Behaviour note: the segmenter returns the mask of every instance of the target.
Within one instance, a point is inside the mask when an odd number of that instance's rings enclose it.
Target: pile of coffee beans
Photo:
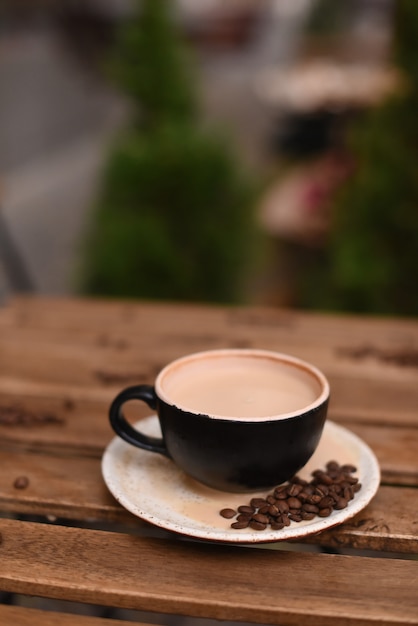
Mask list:
[[[340,510],[346,508],[349,502],[361,488],[358,478],[352,475],[358,470],[352,465],[347,464],[341,465],[335,461],[329,461],[324,469],[318,469],[312,472],[310,481],[304,480],[296,476],[289,481],[278,486],[264,498],[256,497],[251,499],[249,503],[240,505],[237,509],[225,508],[220,511],[220,515],[224,518],[234,520],[231,524],[231,528],[238,529],[250,528],[254,530],[261,531],[268,529],[280,530],[288,526],[293,522],[300,522],[304,520],[311,520],[317,517],[324,518],[330,516],[333,510]]]

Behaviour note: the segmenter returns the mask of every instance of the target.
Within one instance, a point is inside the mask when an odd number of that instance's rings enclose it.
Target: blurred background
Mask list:
[[[0,10],[0,291],[3,298],[14,292],[257,304],[381,314],[417,315],[418,164],[418,3],[414,0],[100,0],[3,0]]]

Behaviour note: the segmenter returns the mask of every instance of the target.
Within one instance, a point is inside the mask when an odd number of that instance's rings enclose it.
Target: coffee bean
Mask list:
[[[288,484],[284,484],[277,486],[274,490],[273,495],[277,498],[278,498],[278,494],[285,492],[287,493]]]
[[[311,494],[309,494],[304,491],[303,491],[297,495],[298,499],[303,503],[307,501]]]
[[[15,479],[15,480],[13,485],[15,489],[19,489],[22,490],[27,488],[29,484],[29,480],[28,477],[24,476],[20,476]]]
[[[271,523],[271,529],[274,530],[280,530],[284,528],[285,526],[286,525],[282,522],[274,521],[272,522]]]
[[[325,508],[332,507],[334,503],[334,499],[330,496],[324,496],[318,504],[319,509]]]
[[[277,501],[278,500],[283,500],[287,499],[288,496],[287,491],[284,490],[276,493],[275,491],[274,495]]]
[[[263,514],[267,514],[269,510],[270,506],[270,505],[266,503],[265,505],[261,506],[258,510],[259,513]]]
[[[292,496],[287,499],[287,503],[288,503],[290,509],[300,509],[302,506],[302,502],[297,498]]]
[[[245,505],[240,505],[238,508],[238,512],[246,514],[252,514],[255,512],[255,508],[251,506]]]
[[[343,487],[339,484],[335,483],[329,486],[329,493],[333,494],[337,494],[342,492],[341,491],[343,490]]]
[[[319,509],[318,516],[321,517],[327,517],[331,514],[332,510],[331,507],[327,507],[325,508]]]
[[[294,483],[292,484],[291,484],[287,491],[288,495],[291,496],[296,496],[300,494],[303,490],[303,486],[299,484],[295,483]]]
[[[301,509],[290,508],[288,513],[289,515],[293,515],[297,514],[296,515],[300,513]]]
[[[353,465],[347,464],[341,466],[335,461],[329,461],[323,469],[318,469],[312,472],[312,480],[309,482],[296,476],[292,477],[288,482],[278,486],[272,492],[263,497],[253,497],[249,504],[241,504],[236,511],[232,508],[225,508],[220,511],[221,516],[227,519],[235,518],[230,527],[236,529],[250,528],[257,531],[261,531],[270,528],[278,531],[294,522],[308,521],[313,520],[316,516],[324,518],[330,516],[333,510],[341,510],[347,507],[349,502],[361,488],[358,478],[352,474],[357,471]]]
[[[248,527],[249,525],[249,521],[246,522],[242,521],[236,521],[238,522],[234,522],[231,524],[231,528],[236,529],[243,529]]]
[[[309,483],[305,480],[296,475],[292,477],[289,482],[299,484],[303,486]]]
[[[252,520],[253,520],[259,523],[267,524],[269,523],[269,519],[267,515],[262,515],[264,514],[257,513],[252,516]]]
[[[267,527],[267,523],[257,522],[259,521],[252,520],[249,525],[253,530],[261,531],[266,529]]]
[[[351,486],[349,487],[344,488],[343,495],[343,496],[347,501],[353,499],[354,495],[354,491],[352,487]]]
[[[278,500],[275,506],[276,506],[281,514],[286,513],[289,511],[289,505],[287,501],[285,500],[280,500],[279,502]]]
[[[230,519],[236,516],[236,511],[233,509],[229,508],[225,508],[220,511],[220,515],[226,519]]]
[[[345,498],[341,497],[340,497],[334,505],[334,509],[339,510],[341,510],[347,507],[348,502]]]
[[[279,508],[274,504],[273,504],[268,508],[268,512],[271,516],[276,517],[280,512]]]
[[[266,500],[262,498],[252,498],[250,502],[250,505],[256,509],[257,509],[266,504]]]
[[[340,467],[337,461],[333,460],[330,460],[326,465],[326,469],[330,472],[338,471],[340,468]]]
[[[349,475],[350,476],[346,476],[346,478],[345,483],[346,481],[349,485],[353,485],[357,483],[359,479],[353,476]]]
[[[333,483],[333,479],[327,474],[324,471],[318,470],[313,474],[318,483],[322,485],[329,485]]]
[[[319,510],[319,507],[316,505],[307,503],[304,503],[302,506],[302,510],[306,512],[317,514]]]
[[[304,510],[302,510],[300,514],[302,520],[311,520],[315,518],[316,516],[317,515],[313,512],[309,512]]]
[[[345,464],[339,469],[344,473],[350,473],[348,474],[354,473],[358,470],[357,469],[354,465],[349,464]]]
[[[307,501],[312,504],[318,504],[322,499],[323,495],[315,494],[313,494],[313,495],[309,497]]]

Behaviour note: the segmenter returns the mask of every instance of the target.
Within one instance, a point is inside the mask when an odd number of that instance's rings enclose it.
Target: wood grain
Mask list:
[[[0,454],[0,506],[2,511],[39,516],[50,516],[87,522],[114,522],[144,532],[146,524],[123,509],[110,494],[102,478],[99,459],[64,457],[41,454],[17,453],[2,450]],[[308,542],[330,547],[368,549],[404,553],[418,553],[418,522],[416,514],[416,489],[383,486],[369,505],[350,521],[328,532],[309,538]],[[16,489],[15,482],[19,477],[26,477],[29,483],[25,489]]]
[[[7,591],[150,611],[179,614],[220,619],[256,621],[260,623],[315,626],[334,626],[336,611],[339,626],[377,624],[387,625],[418,624],[418,598],[416,592],[418,562],[387,559],[382,572],[382,560],[365,557],[361,559],[347,556],[263,550],[144,538],[132,535],[0,520],[0,531],[2,536],[0,582],[2,588]]]
[[[12,606],[0,605],[0,624],[7,626],[135,626],[151,626],[144,623],[116,620],[111,620],[77,614],[68,614],[17,606]]]
[[[390,320],[349,316],[330,316],[270,309],[209,307],[192,305],[110,302],[52,298],[17,298],[0,311],[0,438],[4,445],[20,445],[28,449],[47,450],[51,448],[80,456],[99,456],[112,435],[107,418],[108,405],[121,387],[141,381],[151,382],[161,366],[173,358],[190,351],[223,346],[253,346],[286,351],[316,363],[329,376],[332,392],[329,417],[357,432],[375,450],[382,468],[383,481],[388,484],[418,485],[418,411],[418,362],[405,363],[389,356],[409,353],[418,342],[418,323],[413,320]],[[149,413],[148,407],[137,402],[131,413],[137,419]],[[10,414],[20,410],[23,416],[19,423],[8,422]]]
[[[5,591],[114,606],[210,618],[296,626],[348,626],[418,624],[418,561],[408,557],[418,553],[417,493],[418,479],[418,320],[326,315],[273,309],[206,306],[169,303],[135,303],[65,298],[24,297],[12,299],[0,312],[0,505],[3,515],[28,515],[33,519],[73,520],[68,526],[0,518],[0,585]],[[305,541],[339,551],[349,548],[355,555],[321,553],[313,546],[275,544],[263,549],[192,542],[150,526],[123,510],[109,494],[101,476],[100,461],[103,450],[113,435],[107,420],[108,405],[119,389],[136,382],[152,382],[158,370],[167,362],[186,353],[227,346],[264,348],[290,353],[317,364],[329,378],[332,392],[329,417],[356,432],[376,452],[382,471],[382,485],[370,505],[348,522]],[[21,625],[38,622],[50,626],[70,623],[67,615],[41,615],[0,605],[0,620]],[[129,419],[137,420],[151,411],[139,403],[129,408]],[[404,554],[405,558],[374,558],[361,556],[365,549],[369,555]]]
[[[63,390],[61,397],[37,397],[32,395],[24,397],[9,393],[0,395],[0,419],[5,418],[0,428],[0,450],[18,450],[44,452],[51,455],[74,456],[78,458],[86,456],[100,458],[104,449],[114,435],[108,420],[108,403],[86,400]],[[377,456],[381,469],[383,483],[410,486],[418,486],[418,428],[368,424],[338,418],[330,411],[330,418],[344,425],[361,437],[371,448]],[[127,409],[127,415],[133,422],[150,413],[150,409],[139,402]],[[21,422],[7,424],[7,416],[16,409],[21,411],[23,416]]]
[[[151,382],[162,365],[187,352],[226,346],[256,347],[288,352],[318,364],[330,378],[332,392],[332,413],[338,417],[365,423],[418,426],[418,416],[415,408],[418,402],[418,354],[414,346],[418,345],[418,326],[417,321],[319,315],[270,309],[248,309],[141,303],[134,304],[76,300],[23,298],[12,301],[9,307],[0,312],[0,393],[11,385],[18,389],[21,380],[45,393],[45,386],[67,387],[75,395],[89,395],[106,402],[121,387],[138,381]]]

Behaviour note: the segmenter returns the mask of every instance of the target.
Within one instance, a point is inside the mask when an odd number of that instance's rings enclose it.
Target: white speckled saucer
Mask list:
[[[236,507],[247,502],[255,495],[266,495],[266,492],[255,494],[232,494],[211,489],[190,478],[166,457],[131,446],[117,436],[112,440],[105,451],[102,461],[102,474],[109,490],[122,506],[135,515],[155,525],[190,537],[213,541],[248,544],[280,541],[300,538],[313,534],[342,523],[362,510],[374,496],[380,484],[380,469],[375,455],[361,439],[348,430],[328,420],[325,426],[319,446],[307,465],[297,475],[310,480],[310,473],[315,469],[324,467],[329,460],[336,459],[340,464],[349,463],[355,465],[358,470],[357,475],[362,485],[361,489],[350,502],[346,509],[335,511],[327,518],[318,518],[298,523],[292,522],[290,526],[278,531],[271,530],[257,531],[250,529],[235,530],[230,528],[231,521],[221,517],[218,512],[225,507]],[[159,419],[153,415],[141,420],[141,431],[154,436],[160,436]]]

